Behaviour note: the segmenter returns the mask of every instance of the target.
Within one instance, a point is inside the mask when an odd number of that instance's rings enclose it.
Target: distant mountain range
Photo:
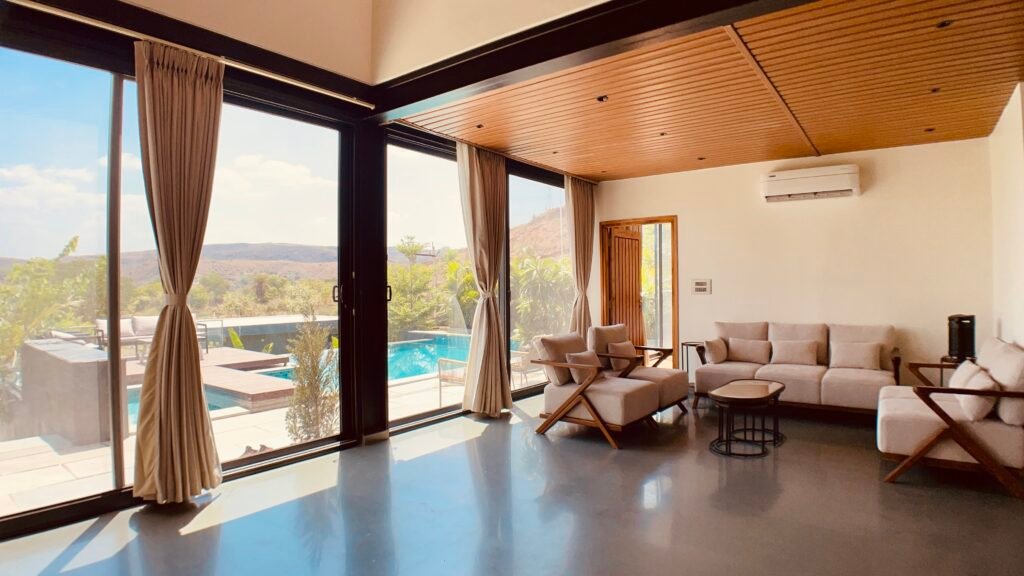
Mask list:
[[[214,271],[234,283],[246,275],[256,273],[276,274],[295,279],[300,278],[333,279],[337,274],[337,248],[333,247],[277,243],[233,243],[207,245],[203,249],[197,277]],[[569,253],[569,233],[565,223],[560,218],[560,209],[553,209],[540,214],[528,223],[515,227],[509,232],[513,254],[528,252],[541,257],[551,257]],[[159,280],[156,251],[122,252],[121,265],[123,275],[139,284]],[[0,276],[4,275],[20,259],[0,257]],[[388,246],[387,253],[388,261],[405,263],[405,257],[394,247]],[[417,260],[423,262],[432,259],[428,254]],[[74,259],[94,259],[96,256],[79,256]]]

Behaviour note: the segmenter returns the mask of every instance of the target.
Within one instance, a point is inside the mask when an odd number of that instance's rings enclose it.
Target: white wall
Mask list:
[[[992,333],[992,210],[989,187],[988,142],[978,139],[709,169],[602,183],[598,189],[596,207],[598,221],[675,214],[679,219],[680,321],[681,338],[699,340],[713,335],[713,322],[759,320],[792,322],[883,323],[897,326],[899,344],[906,360],[935,361],[946,352],[946,316],[956,313],[977,314],[979,335]],[[863,194],[857,197],[766,204],[759,194],[759,176],[770,171],[847,163],[860,165]],[[600,319],[600,267],[595,259],[590,292],[595,320]],[[711,278],[713,295],[692,296],[688,285],[693,278]]]
[[[375,0],[373,8],[373,77],[377,84],[495,40],[601,3],[606,0]]]
[[[989,140],[989,149],[991,172],[993,227],[993,301],[996,333],[1003,339],[1024,345],[1024,103],[1022,99],[1022,88],[1024,84],[1019,84],[1014,92]]]
[[[245,0],[241,2],[228,0],[124,0],[141,7],[331,71],[365,83],[373,82],[371,66],[371,37],[373,0]]]

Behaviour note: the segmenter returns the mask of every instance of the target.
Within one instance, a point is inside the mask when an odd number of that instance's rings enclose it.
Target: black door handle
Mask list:
[[[387,285],[387,294],[386,301],[388,302],[392,301],[392,287],[389,285]]]
[[[332,292],[332,298],[335,303],[342,303],[342,297],[341,299],[342,292],[340,285],[334,285]]]

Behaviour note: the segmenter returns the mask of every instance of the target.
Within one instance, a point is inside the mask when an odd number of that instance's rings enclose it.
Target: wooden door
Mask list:
[[[641,278],[642,256],[640,225],[627,225],[607,228],[609,235],[606,254],[608,259],[606,263],[608,296],[606,304],[608,324],[625,324],[635,345],[645,345],[642,307]]]

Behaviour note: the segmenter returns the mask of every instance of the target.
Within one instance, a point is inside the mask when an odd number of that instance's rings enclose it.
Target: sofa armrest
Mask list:
[[[894,347],[890,352],[890,358],[893,368],[894,377],[896,385],[900,385],[900,370],[902,363],[902,359],[900,351],[898,347]]]
[[[696,351],[701,365],[707,365],[706,352],[706,347],[703,343],[696,346]]]
[[[942,369],[956,369],[957,365],[949,363],[928,363],[912,362],[908,364],[908,369],[925,387],[935,387],[933,382],[921,373],[921,369],[925,368]],[[897,384],[899,383],[897,379]]]

